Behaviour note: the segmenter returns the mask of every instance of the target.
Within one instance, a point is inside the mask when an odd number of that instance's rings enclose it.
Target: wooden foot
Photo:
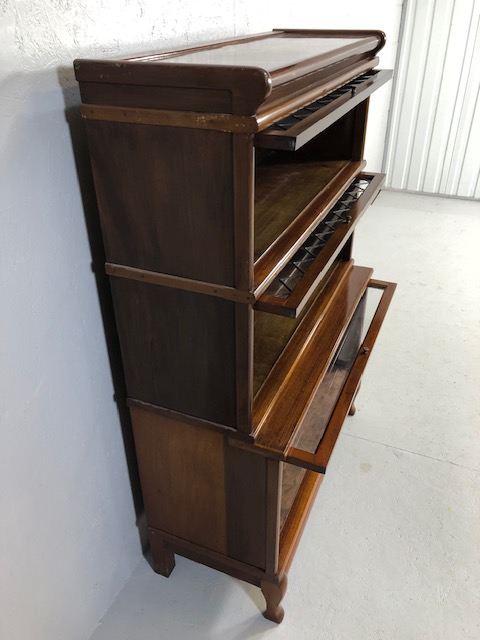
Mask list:
[[[148,531],[149,540],[152,554],[153,564],[154,571],[168,578],[175,566],[175,557],[173,551],[168,546],[163,539],[156,531],[149,528]]]
[[[286,592],[287,588],[287,577],[285,573],[279,580],[278,583],[263,581],[261,583],[261,589],[266,601],[267,608],[265,612],[263,613],[264,617],[276,623],[281,623],[284,617],[284,609],[279,605]]]

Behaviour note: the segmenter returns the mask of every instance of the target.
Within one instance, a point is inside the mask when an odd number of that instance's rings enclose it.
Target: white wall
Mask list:
[[[141,547],[135,512],[137,488],[135,469],[127,470],[132,451],[130,432],[112,396],[122,392],[114,333],[103,328],[102,313],[111,325],[111,312],[101,269],[102,260],[85,141],[78,111],[79,97],[71,66],[73,58],[151,49],[155,41],[158,48],[287,26],[318,27],[382,28],[390,37],[388,48],[382,55],[385,67],[393,64],[400,16],[400,1],[370,0],[361,4],[349,0],[326,9],[322,2],[298,13],[293,2],[258,3],[251,0],[207,3],[146,0],[3,0],[0,4],[0,277],[1,295],[0,320],[0,637],[10,640],[67,640],[87,639],[140,558]],[[390,89],[382,89],[382,95],[374,98],[367,150],[371,169],[380,167]],[[92,258],[97,272],[97,281],[91,267]],[[108,354],[109,342],[114,376]]]

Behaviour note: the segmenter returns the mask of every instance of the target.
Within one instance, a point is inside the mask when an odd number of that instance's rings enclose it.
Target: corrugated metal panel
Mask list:
[[[398,189],[467,197],[480,197],[480,96],[480,0],[408,0],[405,11],[403,39],[398,64],[386,157],[387,186]]]

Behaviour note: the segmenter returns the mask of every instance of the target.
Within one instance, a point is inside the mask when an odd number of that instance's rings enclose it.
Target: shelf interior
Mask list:
[[[258,259],[289,226],[297,217],[336,176],[350,161],[344,160],[324,161],[309,157],[303,158],[299,153],[282,151],[269,153],[256,167],[255,190],[254,225],[254,260]]]

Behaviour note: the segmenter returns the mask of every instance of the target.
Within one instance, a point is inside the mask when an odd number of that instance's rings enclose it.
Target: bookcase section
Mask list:
[[[386,41],[382,31],[282,30],[182,49],[110,60],[76,60],[74,69],[79,82],[106,257],[105,268],[110,280],[144,500],[154,570],[168,578],[179,554],[259,586],[266,599],[266,618],[281,623],[287,575],[346,414],[353,414],[355,396],[396,285],[372,279],[373,269],[353,264],[354,229],[380,189],[384,176],[368,172],[363,155],[370,95],[391,78],[391,72],[377,70],[377,54]]]

